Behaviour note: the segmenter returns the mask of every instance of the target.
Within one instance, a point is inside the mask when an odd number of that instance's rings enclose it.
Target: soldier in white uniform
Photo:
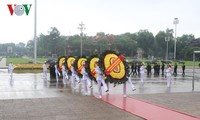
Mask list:
[[[56,61],[54,66],[55,68],[55,72],[57,83],[59,80],[60,72],[58,70],[57,63]]]
[[[108,92],[109,91],[107,85],[106,85],[103,72],[101,71],[98,64],[99,64],[99,63],[98,59],[96,62],[96,66],[95,70],[97,75],[97,78],[96,79],[98,84],[98,88],[99,98],[102,98],[102,94],[101,85],[102,83],[105,91],[106,92]]]
[[[43,65],[43,77],[46,81],[47,79],[47,68],[46,64],[47,64],[45,60],[45,63]]]
[[[71,64],[71,73],[72,71],[71,79],[73,87],[74,89],[76,86],[76,82],[80,83],[80,80],[77,74],[77,73],[74,68],[74,60]]]
[[[143,84],[144,82],[144,63],[141,63],[140,70],[141,83]]]
[[[166,71],[167,83],[167,87],[171,87],[171,66],[170,63],[167,67]]]
[[[68,75],[67,74],[65,64],[63,62],[62,67],[62,71],[63,79],[63,83],[64,85],[67,84]]]
[[[85,67],[86,67],[85,63],[84,61],[82,65],[83,67],[81,71],[83,76],[82,77],[82,83],[83,81],[85,95],[87,95],[88,91],[88,85],[91,89],[92,85],[91,87],[91,81],[89,77],[87,72],[86,71]]]
[[[10,76],[11,81],[13,77],[13,73],[14,67],[12,62],[10,62],[8,66],[8,71],[10,75]]]

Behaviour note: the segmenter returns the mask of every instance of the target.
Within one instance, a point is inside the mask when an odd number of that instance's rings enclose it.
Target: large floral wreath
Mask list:
[[[66,62],[66,56],[62,56],[58,58],[58,64],[57,64],[59,72],[60,71],[62,71],[62,68],[63,62],[66,63],[65,60]]]
[[[97,75],[95,71],[96,64],[95,63],[98,59],[99,61],[99,56],[97,55],[94,55],[90,56],[86,62],[86,72],[87,72],[90,79],[96,81],[94,82],[98,82],[96,80]]]
[[[127,62],[126,64],[125,58],[121,55],[116,53],[116,52],[112,50],[108,50],[104,52],[103,52],[100,57],[99,62],[100,69],[103,70],[104,74],[107,76],[105,80],[107,82],[113,83],[117,84],[116,83],[120,84],[126,82],[128,80],[127,75],[128,77],[128,72],[129,68]]]
[[[71,70],[72,64],[71,66],[72,62],[73,62],[77,59],[76,58],[72,56],[68,56],[65,60],[66,60],[66,69],[68,70],[68,74],[71,75],[72,74]]]
[[[82,78],[82,71],[81,73],[83,66],[82,67],[83,62],[86,62],[87,60],[85,56],[81,56],[83,57],[78,57],[74,62],[74,68],[78,74],[79,77]]]

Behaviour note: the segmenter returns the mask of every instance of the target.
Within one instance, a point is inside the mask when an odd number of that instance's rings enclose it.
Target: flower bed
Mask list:
[[[37,70],[38,68],[38,70],[41,69],[42,69],[42,64],[16,64],[15,66],[14,64],[14,69],[17,70]]]

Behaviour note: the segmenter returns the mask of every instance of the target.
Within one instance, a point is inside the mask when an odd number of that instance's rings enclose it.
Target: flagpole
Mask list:
[[[35,8],[34,21],[34,64],[38,63],[37,62],[37,0],[35,0]]]

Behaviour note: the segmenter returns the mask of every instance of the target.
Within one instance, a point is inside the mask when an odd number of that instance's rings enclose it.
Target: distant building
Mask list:
[[[194,46],[199,46],[200,44],[200,38],[195,39],[191,40],[191,43],[190,41],[189,45]]]

